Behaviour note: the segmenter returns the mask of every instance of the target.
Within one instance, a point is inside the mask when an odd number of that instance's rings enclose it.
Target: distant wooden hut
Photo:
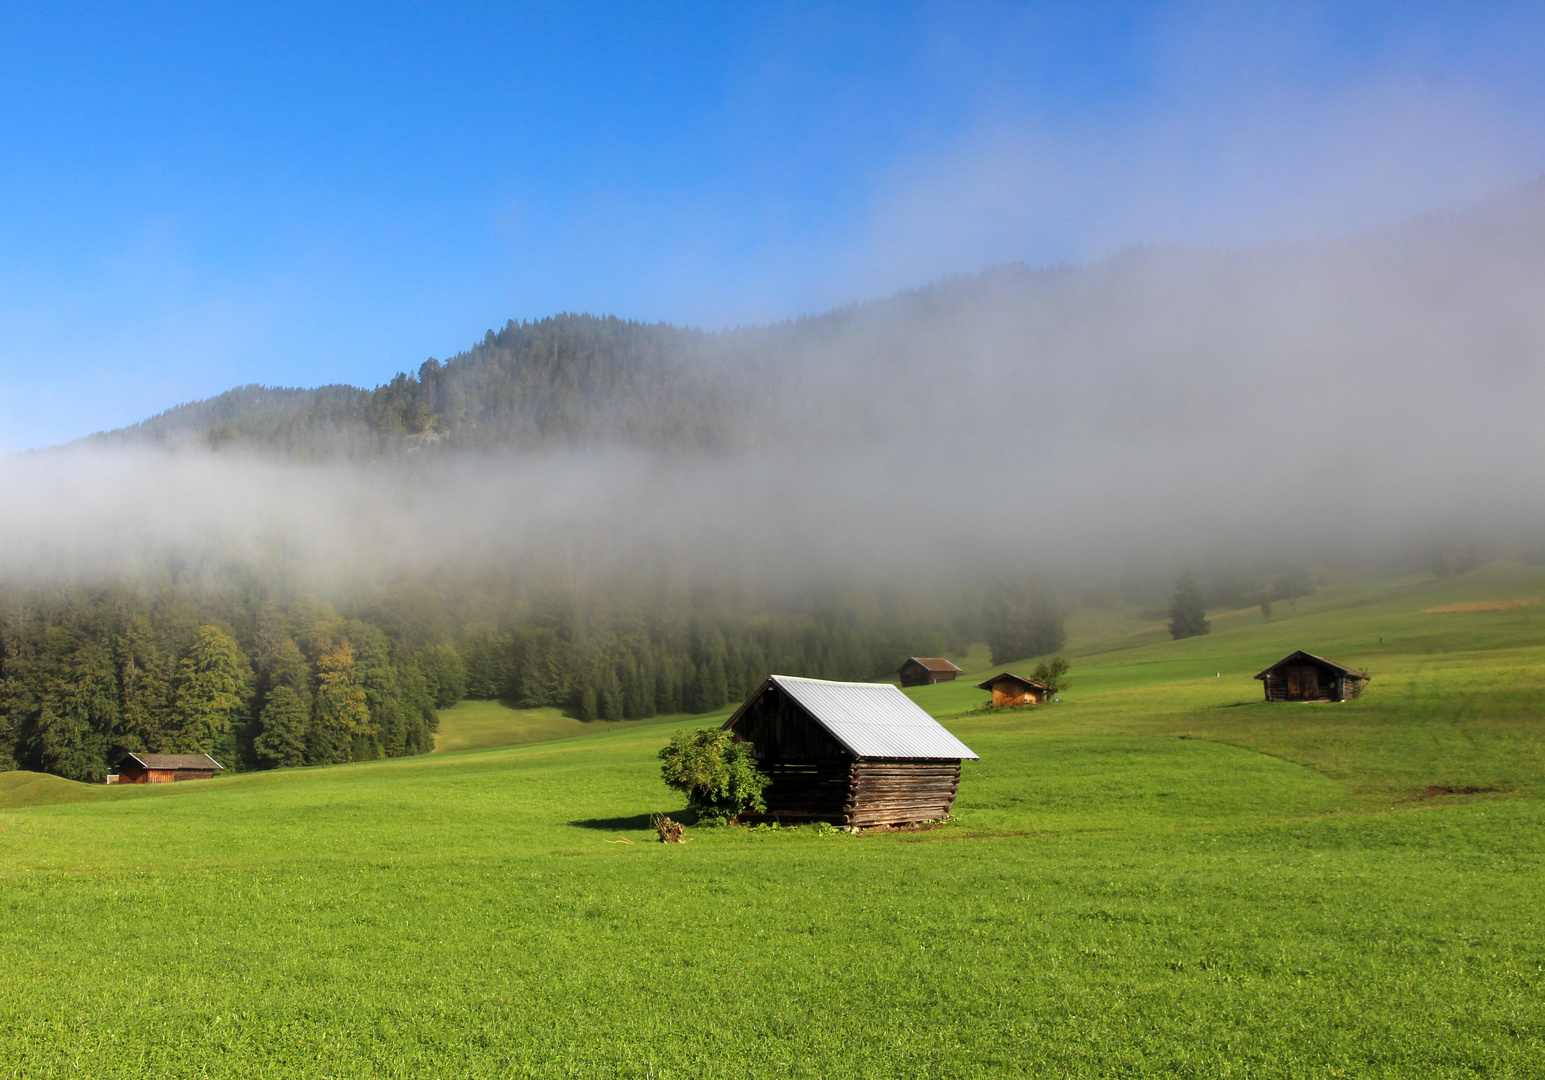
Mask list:
[[[212,778],[217,771],[222,771],[222,766],[207,754],[130,754],[124,758],[118,768],[118,783],[159,783]]]
[[[742,815],[745,821],[793,823],[824,821],[843,826],[897,825],[942,818],[950,812],[958,790],[962,759],[977,759],[977,755],[893,685],[837,682],[774,675],[758,687],[724,725],[736,742],[750,743],[759,768],[770,778],[764,815]]]
[[[1003,672],[978,685],[978,689],[989,690],[992,696],[990,704],[995,707],[1010,706],[1026,706],[1044,703],[1048,693],[1047,688],[1038,682],[1007,672]]]
[[[909,657],[898,670],[900,684],[904,687],[923,686],[955,680],[961,669],[946,659],[934,657]]]
[[[1254,676],[1264,684],[1265,699],[1269,701],[1343,701],[1360,697],[1369,676],[1324,658],[1299,650]]]

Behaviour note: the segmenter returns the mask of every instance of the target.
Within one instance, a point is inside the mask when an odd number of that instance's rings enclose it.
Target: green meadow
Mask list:
[[[1545,604],[1427,614],[1428,608],[1545,598],[1545,571],[1504,562],[1443,582],[1426,576],[1331,586],[1276,611],[1215,614],[1211,635],[1179,642],[1130,612],[1083,612],[1069,622],[1072,685],[1061,702],[1032,710],[986,711],[973,684],[995,670],[975,651],[960,682],[908,692],[982,755],[965,768],[955,820],[937,829],[851,836],[806,829],[689,829],[686,846],[652,844],[647,815],[681,808],[659,779],[655,753],[674,727],[725,716],[600,725],[471,701],[446,712],[437,753],[419,758],[253,774],[153,788],[91,787],[27,773],[0,774],[0,1075],[126,1077],[1541,1077],[1545,1064]],[[1253,674],[1297,647],[1372,671],[1366,696],[1345,704],[1266,704]]]

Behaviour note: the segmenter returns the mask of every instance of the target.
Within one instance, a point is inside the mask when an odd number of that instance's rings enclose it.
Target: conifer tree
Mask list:
[[[280,685],[272,689],[260,717],[260,730],[254,742],[254,751],[261,762],[272,767],[292,767],[305,764],[306,752],[306,734],[310,710],[297,692],[288,686]]]
[[[159,655],[153,644],[150,625],[146,619],[137,616],[130,619],[115,640],[114,649],[119,686],[119,719],[114,758],[125,752],[160,752],[163,747],[172,679],[171,658]]]
[[[995,664],[1056,652],[1065,642],[1064,619],[1060,604],[1050,586],[1040,581],[1030,582],[1002,581],[994,587],[984,607],[983,630]]]
[[[1201,590],[1189,568],[1184,568],[1177,580],[1169,612],[1170,616],[1169,631],[1174,640],[1209,634],[1210,625],[1206,618]]]
[[[291,639],[286,639],[278,648],[271,675],[271,685],[286,687],[293,691],[301,701],[309,715],[311,710],[313,689],[310,667],[296,643]]]
[[[317,660],[317,688],[307,752],[308,763],[323,764],[350,760],[356,736],[373,734],[366,693],[359,682],[355,666],[355,653],[351,643],[345,638]]]
[[[427,649],[418,657],[418,664],[436,708],[448,708],[467,695],[467,671],[462,657],[455,647],[449,644],[438,644]]]
[[[245,710],[251,678],[251,669],[245,656],[232,638],[216,625],[199,626],[193,645],[179,663],[173,689],[173,700],[166,741],[168,751],[176,753],[214,752],[218,745],[223,749],[233,728]]]

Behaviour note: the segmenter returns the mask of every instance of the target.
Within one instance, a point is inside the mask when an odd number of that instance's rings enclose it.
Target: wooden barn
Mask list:
[[[898,670],[900,684],[904,687],[912,687],[954,681],[961,669],[946,659],[934,657],[909,657]]]
[[[124,758],[118,768],[118,783],[157,783],[199,779],[210,779],[223,768],[213,758],[205,754],[131,754]]]
[[[1298,650],[1255,676],[1263,682],[1266,701],[1345,701],[1359,697],[1370,676],[1321,657]]]
[[[1047,697],[1047,688],[1038,682],[1007,672],[1003,672],[978,685],[978,689],[989,690],[992,696],[990,704],[995,707],[1010,706],[1026,706],[1044,703]]]
[[[958,790],[962,760],[978,756],[892,684],[832,682],[787,676],[772,676],[758,688],[724,725],[738,743],[750,743],[759,767],[772,781],[764,793],[767,813],[742,817],[749,822],[800,823],[822,821],[843,826],[899,825],[942,818],[950,812]]]

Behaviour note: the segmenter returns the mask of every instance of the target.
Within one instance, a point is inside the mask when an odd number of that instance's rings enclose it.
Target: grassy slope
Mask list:
[[[675,809],[651,761],[669,726],[628,724],[530,745],[120,792],[10,774],[0,784],[0,1061],[17,1075],[468,1076],[1535,1076],[1545,1055],[1545,936],[1537,912],[1545,838],[1540,761],[1545,609],[1423,617],[1435,603],[1545,594],[1540,573],[1497,566],[1448,583],[1414,580],[1327,590],[1268,624],[1248,613],[1220,620],[1210,638],[1167,644],[1141,628],[1122,628],[1123,650],[1081,656],[1065,703],[1029,712],[984,713],[968,681],[914,692],[983,756],[966,770],[956,825],[928,833],[821,837],[808,830],[700,831],[681,849],[646,843],[648,811]],[[1296,646],[1372,667],[1376,679],[1365,699],[1345,705],[1260,705],[1252,673]],[[1426,786],[1497,786],[1498,793],[1417,798]],[[513,720],[487,715],[483,740],[507,738]]]
[[[434,753],[440,754],[514,746],[674,722],[678,724],[695,723],[698,718],[687,716],[653,718],[647,721],[614,723],[603,721],[585,722],[571,718],[556,708],[518,709],[496,701],[464,701],[451,708],[440,711],[440,723]]]

